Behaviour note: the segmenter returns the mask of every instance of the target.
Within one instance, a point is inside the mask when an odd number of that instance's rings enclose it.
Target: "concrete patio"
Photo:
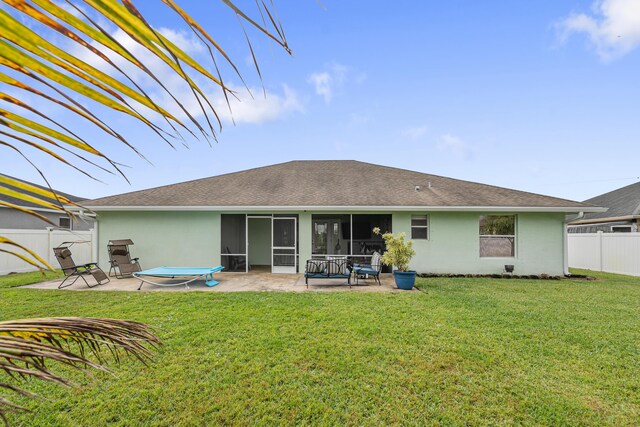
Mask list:
[[[215,287],[207,287],[202,280],[195,281],[189,284],[189,290],[184,285],[165,287],[144,284],[141,291],[157,291],[176,292],[193,291],[226,292],[267,291],[294,292],[343,292],[347,291],[360,292],[407,292],[396,289],[392,274],[381,274],[381,287],[372,279],[360,279],[358,286],[353,279],[351,289],[344,279],[311,279],[307,289],[304,276],[300,274],[273,274],[268,271],[262,271],[258,270],[247,273],[216,273],[213,277],[220,283]],[[87,291],[137,291],[141,280],[134,278],[119,279],[112,277],[110,282],[96,287],[90,288],[80,279],[70,286],[62,290]],[[55,290],[62,280],[55,280],[24,286],[24,288],[44,289]],[[153,279],[163,283],[172,283],[172,279]],[[92,286],[95,282],[92,277],[88,275],[87,280]]]

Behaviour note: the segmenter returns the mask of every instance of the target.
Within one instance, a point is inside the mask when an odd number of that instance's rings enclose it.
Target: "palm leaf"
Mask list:
[[[121,135],[101,120],[87,109],[78,104],[73,100],[69,100],[76,105],[73,105],[55,98],[38,90],[0,72],[0,82],[8,84],[43,98],[46,100],[56,104],[85,119],[111,136],[115,137],[134,150],[134,152],[143,158],[145,157]]]
[[[49,189],[45,189],[7,176],[0,175],[0,183],[11,186],[24,191],[25,192],[33,193],[46,198],[58,201],[59,203],[70,204],[76,204],[66,197],[58,194],[53,191]]]
[[[19,244],[12,240],[2,236],[0,236],[0,244],[4,244],[13,246],[21,249],[26,252],[36,260],[41,263],[41,265],[50,270],[54,270],[54,268],[46,261],[36,253],[30,249],[20,244]],[[28,262],[33,265],[33,262],[27,261]],[[40,268],[42,267],[37,267]]]
[[[110,354],[118,363],[122,355],[134,357],[146,366],[149,362],[154,351],[160,346],[161,342],[149,325],[133,321],[113,319],[68,317],[60,318],[31,319],[0,322],[0,370],[6,373],[15,380],[19,378],[34,378],[67,386],[71,385],[70,381],[51,369],[54,364],[66,365],[89,374],[89,369],[110,372],[104,365]],[[0,396],[0,418],[8,425],[6,414],[26,409],[13,403],[4,396]],[[9,383],[0,383],[0,388],[23,396],[34,397],[32,393]]]
[[[70,125],[50,115],[47,109],[33,104],[26,95],[35,95],[44,102],[54,104],[100,130],[109,139],[125,144],[141,155],[134,145],[111,123],[107,124],[100,116],[108,111],[133,118],[151,130],[171,146],[174,137],[187,144],[180,132],[185,129],[191,136],[203,135],[206,141],[217,140],[216,129],[222,129],[222,123],[213,103],[201,88],[206,84],[218,86],[229,108],[229,96],[236,96],[225,84],[215,56],[219,54],[248,88],[244,79],[230,56],[216,40],[174,0],[163,0],[165,6],[198,37],[208,50],[214,67],[205,66],[164,35],[136,8],[132,0],[67,0],[65,4],[44,0],[0,0],[11,8],[0,8],[0,82],[4,85],[0,90],[0,148],[14,150],[37,169],[21,147],[42,153],[93,178],[88,170],[95,168],[126,177],[116,161],[104,154],[107,150],[88,142],[93,140],[82,136],[75,122]],[[221,0],[240,20],[246,22],[291,53],[272,4],[268,7],[264,0],[255,1],[263,23],[259,24],[230,0]],[[0,186],[0,193],[49,208],[68,212],[69,201],[49,193],[35,192],[21,185],[12,185],[5,181]],[[168,86],[154,72],[149,62],[137,56],[111,33],[111,23],[171,70],[184,84]],[[148,78],[145,83],[160,88],[188,119],[182,120],[154,99],[152,90],[142,88],[122,64],[141,70]],[[50,34],[60,34],[121,74],[114,77],[90,61],[81,60],[82,55],[73,55],[68,45],[62,45]],[[193,95],[201,114],[198,118],[181,100],[184,87]],[[262,77],[251,42],[241,24],[260,81]],[[19,89],[18,93],[7,94],[5,87]],[[68,159],[69,155],[81,161],[72,163]],[[118,59],[106,53],[108,48]],[[17,205],[9,203],[2,206],[12,207]]]
[[[4,206],[11,209],[17,210],[26,214],[34,216],[51,225],[56,226],[51,220],[44,216],[28,208],[11,203],[0,200],[0,206]]]
[[[5,30],[3,36],[16,45],[36,55],[93,84],[113,96],[121,102],[125,102],[125,97],[130,98],[178,123],[178,119],[154,102],[145,94],[132,89],[109,75],[64,51],[37,34],[24,31],[28,28],[7,13],[0,9],[0,24]]]

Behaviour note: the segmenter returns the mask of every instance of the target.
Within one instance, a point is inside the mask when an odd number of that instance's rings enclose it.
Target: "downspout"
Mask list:
[[[563,272],[565,276],[570,276],[568,261],[568,223],[578,220],[584,217],[584,212],[580,212],[576,215],[565,215],[565,219],[563,222],[563,237],[564,241],[563,266]]]

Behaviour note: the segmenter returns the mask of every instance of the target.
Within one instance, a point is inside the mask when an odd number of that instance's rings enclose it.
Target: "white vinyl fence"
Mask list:
[[[640,233],[599,233],[568,233],[568,243],[569,265],[571,267],[629,275],[640,276]]]
[[[53,248],[58,246],[64,242],[87,242],[85,243],[75,243],[70,247],[76,264],[83,264],[97,260],[97,248],[93,242],[97,241],[94,230],[86,231],[51,230],[32,230],[0,229],[0,235],[31,249],[54,267],[60,268],[53,253]],[[0,275],[5,275],[12,272],[23,272],[38,270],[19,258],[6,253],[0,252]],[[12,247],[8,245],[3,245],[3,249],[12,250],[19,253],[24,253],[21,249]]]

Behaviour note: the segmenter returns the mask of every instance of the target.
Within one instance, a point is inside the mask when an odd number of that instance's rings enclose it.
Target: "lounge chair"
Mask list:
[[[63,242],[62,245],[53,249],[54,254],[60,265],[65,276],[65,278],[57,288],[60,289],[73,285],[77,280],[81,278],[89,288],[109,282],[110,280],[103,270],[98,267],[97,263],[90,263],[78,265],[73,261],[72,254],[69,248],[74,242]],[[92,286],[87,281],[85,276],[90,275],[96,280],[97,284]],[[65,285],[65,281],[73,279],[71,282]]]
[[[112,271],[119,280],[125,277],[131,277],[133,273],[141,271],[141,268],[139,262],[139,258],[131,258],[129,249],[129,245],[133,245],[133,241],[129,239],[122,240],[110,240],[107,246],[111,265],[109,272],[109,276],[112,277]]]
[[[381,260],[381,256],[379,252],[374,252],[371,259],[371,264],[354,264],[353,269],[354,273],[356,277],[356,284],[358,284],[359,276],[363,276],[365,275],[372,276],[381,286],[380,278],[380,274],[382,265]]]
[[[213,287],[220,283],[213,278],[214,273],[224,270],[224,266],[220,265],[212,268],[169,267],[165,266],[143,271],[133,273],[133,276],[141,281],[138,291],[141,289],[143,284],[146,283],[157,286],[165,286],[165,287],[185,285],[185,289],[189,289],[189,283],[203,279],[208,287]],[[179,278],[184,280],[178,281],[160,282],[152,281],[145,277],[153,277],[174,279]]]

